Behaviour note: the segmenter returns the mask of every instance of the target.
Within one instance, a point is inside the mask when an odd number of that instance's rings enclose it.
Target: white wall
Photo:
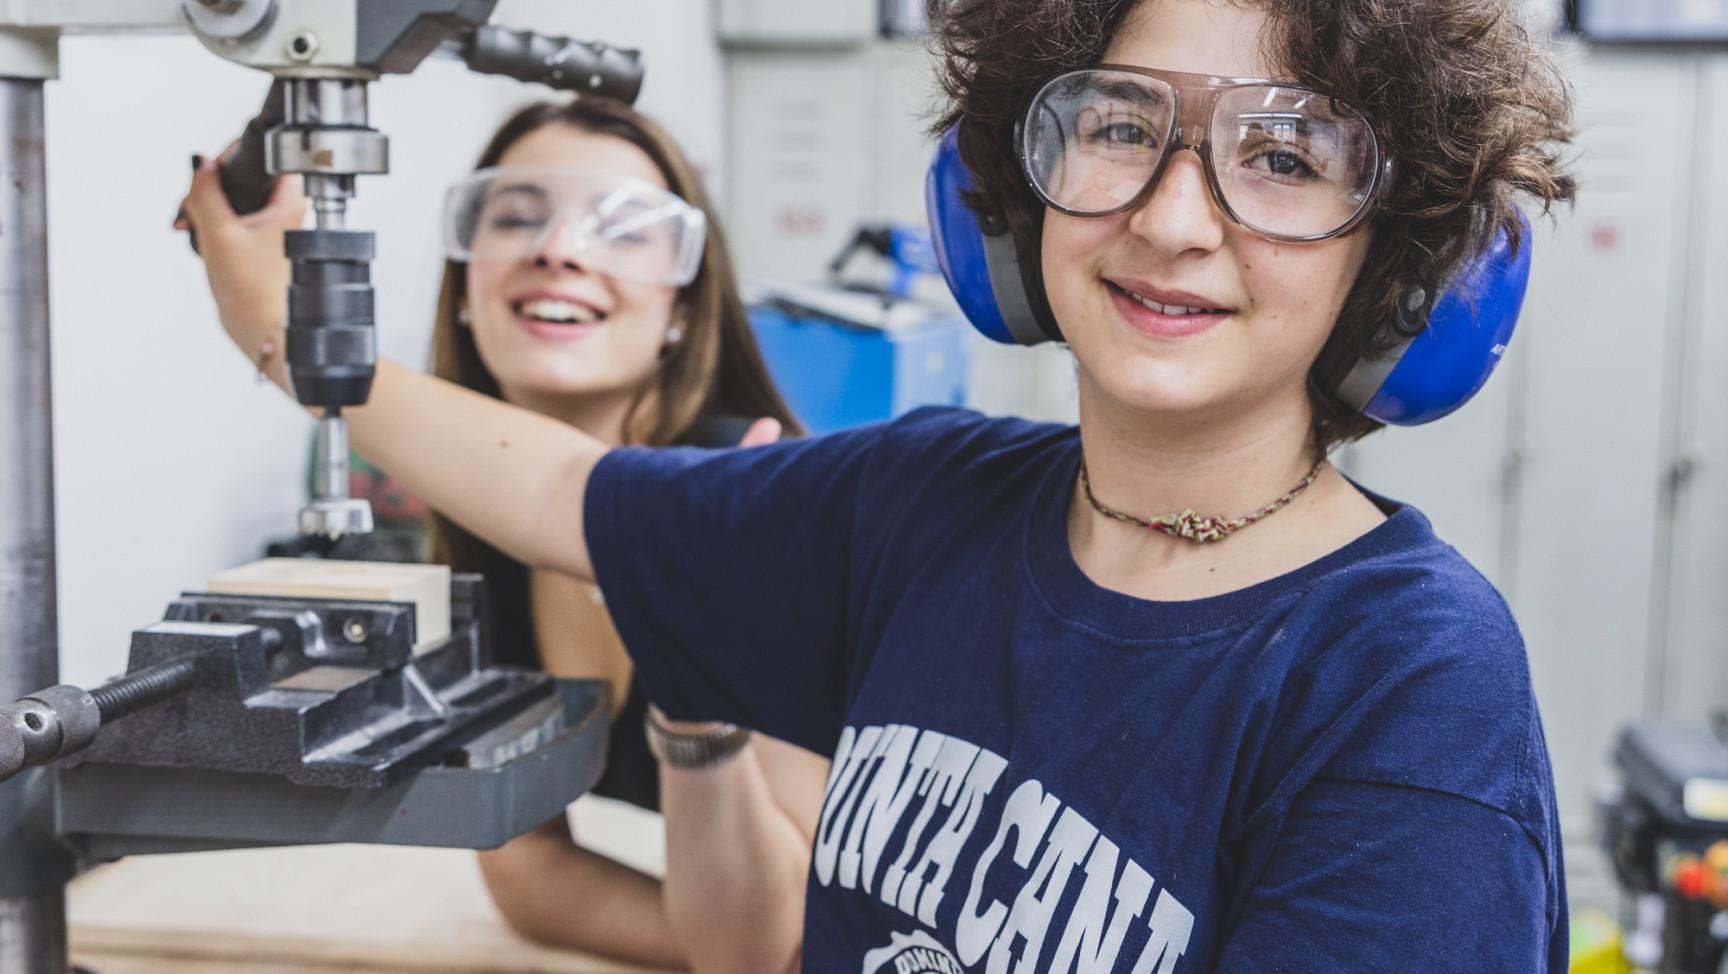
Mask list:
[[[63,81],[49,83],[47,134],[62,672],[70,680],[90,682],[123,670],[129,630],[159,618],[167,600],[221,566],[247,560],[261,539],[292,524],[304,451],[305,421],[272,390],[254,385],[246,362],[220,335],[197,261],[170,222],[189,175],[188,153],[220,147],[258,107],[268,80],[216,60],[189,38],[153,37],[122,40],[79,38],[63,43]]]
[[[198,261],[169,225],[189,174],[188,155],[219,150],[257,109],[269,79],[221,61],[188,37],[70,37],[62,43],[62,78],[48,85],[48,163],[62,672],[70,682],[92,683],[123,670],[130,631],[159,619],[167,601],[215,571],[256,557],[265,539],[290,533],[303,491],[309,420],[272,388],[255,385],[247,362],[221,337]],[[383,354],[417,364],[424,361],[439,262],[436,228],[442,187],[470,166],[489,132],[510,108],[545,91],[469,74],[456,62],[433,61],[412,76],[388,78],[373,90],[373,124],[391,137],[393,174],[363,179],[351,224],[379,230],[379,258],[374,266]],[[650,68],[639,105],[662,119],[711,173],[720,165],[723,85],[707,5],[696,0],[637,0],[629,5],[503,0],[494,22],[643,48]]]
[[[719,48],[714,41],[711,4],[703,0],[630,0],[626,3],[561,0],[501,0],[493,22],[584,39],[602,39],[616,46],[642,49],[649,70],[637,106],[667,126],[699,168],[707,174],[717,198],[726,138],[724,108],[726,91]],[[511,90],[516,98],[531,97],[534,89],[514,85]]]

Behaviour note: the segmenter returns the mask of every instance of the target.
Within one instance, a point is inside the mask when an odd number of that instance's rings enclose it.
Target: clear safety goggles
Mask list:
[[[509,166],[484,169],[449,188],[444,217],[446,252],[451,259],[466,262],[505,262],[531,258],[557,242],[589,269],[627,279],[678,286],[688,284],[697,275],[705,239],[705,214],[676,195],[640,179],[611,177],[573,166]]]
[[[1201,159],[1212,196],[1229,219],[1266,238],[1292,242],[1318,241],[1346,233],[1363,219],[1390,178],[1391,168],[1366,117],[1322,94],[1271,80],[1222,78],[1117,65],[1106,65],[1062,74],[1043,85],[1021,119],[1017,135],[1022,169],[1038,196],[1050,207],[1074,216],[1104,216],[1136,208],[1150,195],[1177,149],[1193,149]]]

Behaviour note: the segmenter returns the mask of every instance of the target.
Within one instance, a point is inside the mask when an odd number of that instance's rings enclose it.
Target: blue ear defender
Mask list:
[[[964,194],[973,191],[973,181],[959,154],[955,128],[943,134],[926,179],[926,207],[937,261],[946,282],[970,322],[985,336],[1000,343],[1033,345],[1062,338],[1044,295],[1037,257],[1023,261],[1005,223],[998,218],[980,216],[964,203]]]
[[[1422,322],[1389,322],[1383,327],[1398,338],[1387,352],[1346,362],[1326,374],[1339,377],[1331,390],[1345,404],[1374,420],[1391,425],[1416,426],[1439,419],[1461,408],[1481,389],[1503,357],[1517,323],[1528,283],[1532,237],[1528,221],[1521,217],[1523,233],[1518,244],[1502,229],[1488,248],[1461,271]],[[960,156],[954,129],[942,135],[926,181],[926,206],[939,266],[963,313],[983,335],[998,342],[1031,345],[1062,338],[1044,295],[1037,255],[1022,255],[999,218],[981,218],[964,203],[963,194],[974,187]]]
[[[1342,401],[1373,419],[1390,425],[1416,426],[1440,419],[1462,407],[1482,388],[1503,357],[1514,332],[1527,289],[1530,268],[1532,231],[1528,220],[1520,215],[1522,231],[1516,244],[1504,230],[1498,231],[1488,249],[1468,263],[1429,314],[1425,324],[1413,336],[1407,327],[1389,352],[1370,358],[1356,358],[1333,390]]]

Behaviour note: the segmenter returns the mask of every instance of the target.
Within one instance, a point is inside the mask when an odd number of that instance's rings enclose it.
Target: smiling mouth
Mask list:
[[[605,320],[606,314],[579,302],[542,298],[512,302],[511,308],[514,314],[521,319],[539,324],[558,326],[575,326],[596,324]]]
[[[1174,317],[1201,317],[1227,315],[1233,313],[1228,309],[1163,304],[1109,281],[1105,281],[1108,287],[1132,301],[1158,314]]]

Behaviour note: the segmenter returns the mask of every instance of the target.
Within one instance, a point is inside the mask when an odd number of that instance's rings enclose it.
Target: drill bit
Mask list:
[[[339,407],[330,407],[318,423],[314,458],[313,499],[299,514],[299,526],[302,534],[322,535],[338,541],[343,535],[372,532],[374,526],[373,513],[367,500],[349,497],[349,453],[347,429]]]

